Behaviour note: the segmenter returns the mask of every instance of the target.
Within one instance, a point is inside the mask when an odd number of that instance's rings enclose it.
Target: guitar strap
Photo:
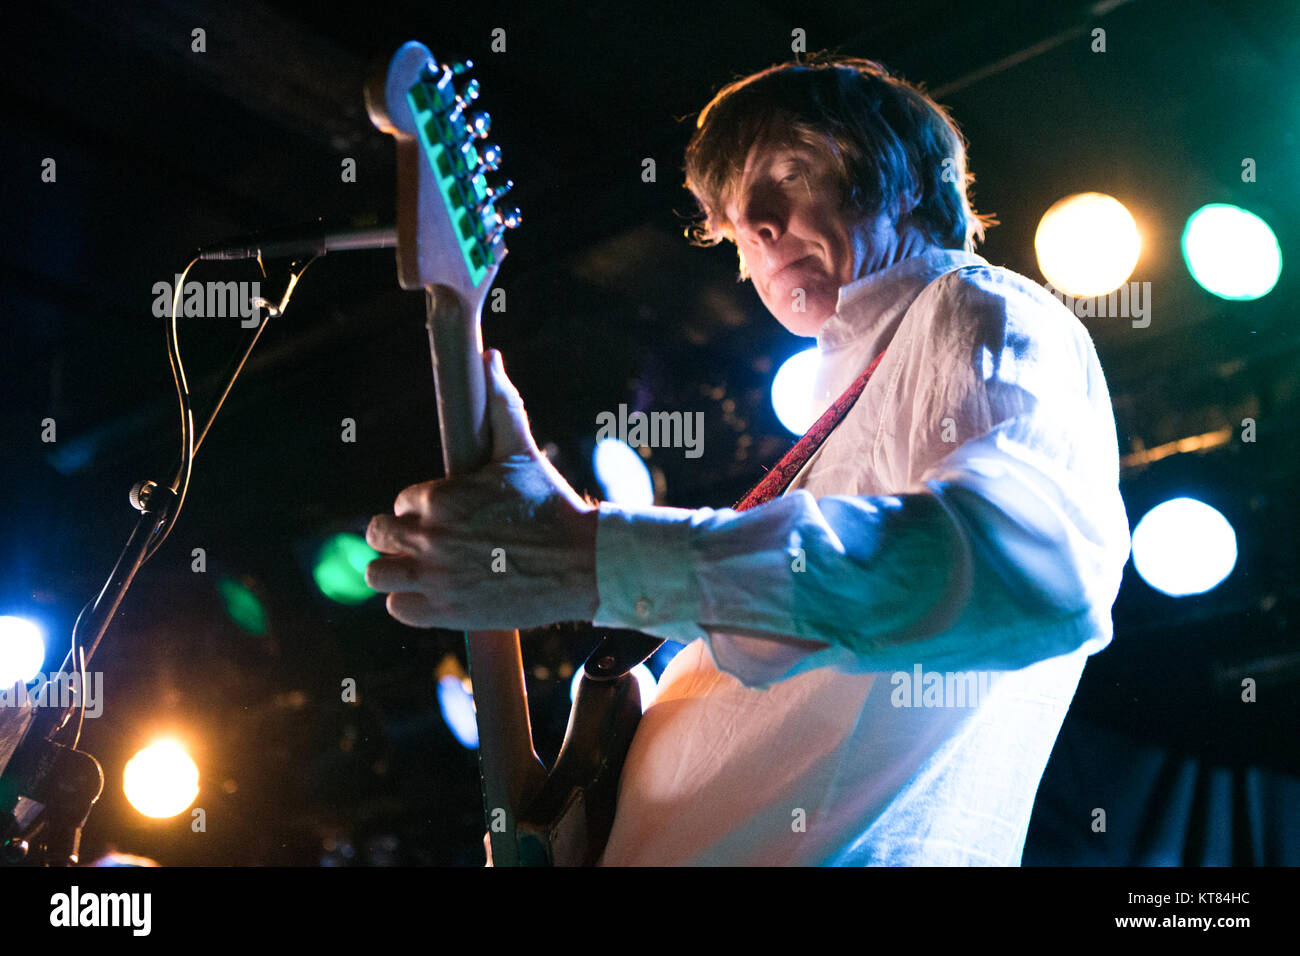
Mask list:
[[[883,350],[756,486],[735,505],[733,510],[744,511],[775,499],[784,491],[861,395],[869,379],[885,355]],[[629,630],[615,632],[603,639],[586,661],[584,668],[587,677],[598,680],[613,680],[619,678],[651,656],[665,641],[659,638]]]

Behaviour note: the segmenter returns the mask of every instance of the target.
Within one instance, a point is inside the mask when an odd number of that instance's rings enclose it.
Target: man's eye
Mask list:
[[[799,178],[800,174],[799,172],[795,172],[787,175],[780,179],[779,182],[783,184],[789,182],[791,182]]]

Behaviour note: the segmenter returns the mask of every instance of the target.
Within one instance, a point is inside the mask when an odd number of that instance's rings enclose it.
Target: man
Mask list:
[[[536,451],[519,396],[489,353],[494,463],[473,477],[416,486],[398,497],[395,517],[375,517],[368,538],[383,553],[367,573],[397,619],[417,626],[528,627],[574,619],[636,629],[687,644],[665,671],[628,754],[604,864],[827,864],[1018,865],[1037,785],[1087,657],[1111,641],[1110,613],[1128,551],[1113,415],[1095,350],[1079,321],[1039,286],[970,252],[984,225],[971,209],[962,137],[941,108],[870,61],[838,59],[771,68],[723,89],[702,114],[687,155],[687,183],[702,207],[699,242],[732,241],[765,306],[793,333],[816,338],[821,355],[815,395],[827,408],[876,363],[859,396],[779,498],[748,510],[590,507]],[[516,574],[485,575],[483,553],[504,546]]]

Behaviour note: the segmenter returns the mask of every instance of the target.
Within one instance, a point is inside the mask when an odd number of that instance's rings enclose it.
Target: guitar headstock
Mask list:
[[[408,290],[447,285],[462,295],[472,314],[477,314],[506,250],[503,233],[520,222],[518,209],[500,209],[500,200],[514,183],[492,188],[485,175],[499,168],[500,148],[485,142],[491,121],[486,113],[470,109],[479,92],[478,80],[460,80],[471,64],[440,64],[421,42],[405,42],[383,71],[366,84],[365,99],[374,126],[396,138],[398,150],[397,255],[399,283]]]

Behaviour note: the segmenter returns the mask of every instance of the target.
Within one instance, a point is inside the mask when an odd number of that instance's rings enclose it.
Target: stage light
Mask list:
[[[106,868],[158,867],[159,863],[150,858],[113,851],[109,851],[102,857],[86,865],[91,867]]]
[[[1123,204],[1113,197],[1101,193],[1089,192],[1070,196],[1056,202],[1041,218],[1034,240],[1039,269],[1057,291],[1078,298],[1106,295],[1126,282],[1136,266],[1141,250],[1141,239],[1135,221]]]
[[[459,743],[469,749],[477,749],[479,743],[475,708],[468,679],[451,674],[445,674],[438,679],[437,692],[440,710],[445,723]]]
[[[223,601],[227,615],[241,628],[249,633],[259,636],[264,635],[267,629],[267,616],[264,606],[252,590],[241,582],[229,577],[221,577],[216,584]]]
[[[654,505],[654,488],[652,476],[643,458],[628,444],[616,438],[607,437],[599,440],[593,451],[593,468],[606,500],[627,507],[641,507]]]
[[[193,803],[199,791],[199,770],[180,744],[172,740],[163,740],[154,743],[137,752],[126,765],[123,781],[124,791],[128,800],[134,808],[145,816],[162,819],[175,816],[183,812]]]
[[[1280,247],[1273,231],[1263,219],[1248,211],[1229,204],[1210,204],[1202,207],[1189,217],[1181,238],[1182,253],[1188,269],[1195,281],[1212,294],[1228,300],[1253,300],[1266,295],[1276,284],[1282,268]]]
[[[643,663],[635,666],[630,673],[637,679],[643,713],[652,701],[657,689],[657,684],[653,675],[647,666]],[[570,687],[570,698],[571,704],[576,696],[578,685],[583,673],[583,667],[578,667],[574,675]]]
[[[0,690],[8,690],[20,681],[26,683],[35,679],[40,672],[44,661],[45,651],[42,629],[33,621],[19,616],[0,615]]]
[[[1139,521],[1132,534],[1132,555],[1134,565],[1141,577],[1152,587],[1166,594],[1177,597],[1203,593],[1217,586],[1231,573],[1238,557],[1235,533],[1226,518],[1214,508],[1192,498],[1181,497],[1165,501],[1153,508]]]
[[[771,399],[773,408],[782,425],[795,435],[802,435],[817,420],[818,410],[813,403],[813,388],[819,362],[818,348],[814,347],[795,354],[786,360],[777,371],[771,386]]]
[[[377,593],[365,583],[365,567],[380,555],[360,536],[352,533],[338,533],[327,539],[318,553],[313,572],[314,581],[325,596],[339,603],[353,605],[362,603]]]

